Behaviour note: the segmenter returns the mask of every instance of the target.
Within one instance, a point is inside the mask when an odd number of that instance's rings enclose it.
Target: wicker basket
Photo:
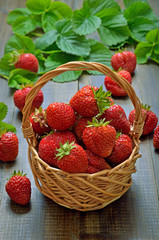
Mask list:
[[[122,196],[130,187],[132,183],[131,175],[136,171],[135,167],[136,159],[142,156],[139,153],[139,146],[140,142],[139,138],[142,132],[144,122],[141,109],[141,104],[132,86],[123,78],[104,65],[93,62],[79,62],[70,62],[60,66],[54,70],[48,72],[41,76],[34,87],[32,89],[27,96],[25,106],[23,110],[22,129],[24,137],[28,143],[28,154],[30,166],[35,180],[36,185],[41,192],[42,193],[60,205],[65,206],[65,207],[82,211],[87,211],[101,209]],[[134,147],[129,159],[128,159],[119,165],[109,170],[104,170],[94,174],[80,173],[71,174],[56,168],[51,167],[38,156],[37,147],[37,141],[29,120],[29,116],[31,112],[32,101],[38,92],[49,80],[62,73],[70,70],[74,71],[78,70],[95,70],[109,76],[121,86],[126,91],[132,102],[136,111],[136,119],[134,125],[131,130],[131,135],[134,143]]]

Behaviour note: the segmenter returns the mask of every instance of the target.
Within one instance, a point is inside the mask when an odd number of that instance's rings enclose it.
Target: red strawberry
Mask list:
[[[98,156],[91,151],[87,149],[85,151],[87,155],[88,161],[88,168],[87,172],[90,173],[95,173],[105,169],[111,169],[111,168],[108,163],[106,163],[105,159],[99,156]]]
[[[83,173],[87,172],[88,164],[87,156],[83,148],[79,145],[74,143],[75,142],[70,143],[67,141],[64,145],[60,144],[60,148],[58,149],[57,150],[58,153],[56,155],[58,159],[57,162],[58,167],[62,170],[71,173]]]
[[[20,173],[20,171],[17,172],[17,174],[15,170],[8,182],[6,183],[5,188],[7,193],[12,200],[17,203],[21,205],[25,205],[29,203],[31,196],[31,184],[30,180],[26,177],[26,174]]]
[[[15,133],[11,132],[9,132],[2,134],[2,136],[0,138],[0,160],[5,161],[14,161],[16,158],[18,154],[19,145],[18,138]]]
[[[52,130],[50,126],[48,125],[46,117],[46,110],[41,108],[41,106],[39,109],[35,109],[35,112],[31,113],[30,118],[29,116],[30,120],[30,121],[32,125],[34,132],[40,135],[44,134],[45,133],[50,132]]]
[[[111,94],[108,92],[104,92],[102,88],[102,85],[100,88],[89,86],[91,85],[86,85],[77,92],[71,99],[69,103],[78,114],[83,116],[86,117],[93,117],[97,115],[102,112],[103,112],[103,109],[107,109],[110,105],[110,102],[108,98],[106,97],[110,97]]]
[[[111,92],[113,96],[118,96],[118,97],[122,96],[126,96],[127,94],[124,90],[124,89],[119,86],[115,81],[108,76],[106,76],[105,79],[104,83],[107,90]],[[131,84],[132,80],[131,75],[128,71],[122,70],[123,71],[119,71],[118,74],[123,77]]]
[[[119,52],[113,55],[111,59],[111,64],[113,68],[114,68],[117,72],[120,68],[129,72],[132,74],[134,71],[136,67],[136,55],[131,51],[122,51],[124,52]]]
[[[73,131],[79,141],[83,140],[82,139],[83,132],[87,125],[88,125],[88,121],[91,121],[92,119],[93,118],[83,117],[78,117],[76,121],[74,126],[73,127]]]
[[[47,107],[46,111],[48,124],[54,129],[61,131],[62,131],[66,130],[70,128],[74,125],[76,120],[75,113],[73,109],[70,105],[66,104],[67,103],[54,102]]]
[[[83,141],[87,148],[93,152],[95,154],[102,157],[106,157],[110,155],[113,149],[115,142],[116,137],[116,133],[115,128],[111,126],[108,123],[110,122],[105,122],[105,124],[102,120],[99,122],[95,119],[93,119],[91,124],[87,126],[83,132]]]
[[[151,107],[147,105],[142,105],[142,115],[145,116],[145,121],[143,129],[142,135],[146,135],[151,133],[155,128],[157,125],[158,119],[156,115],[156,114],[151,111],[150,110]],[[135,114],[136,110],[135,109],[131,111],[129,115],[129,120],[131,124],[132,126],[135,120]]]
[[[15,67],[15,68],[19,68],[27,70],[33,72],[37,73],[38,71],[38,62],[37,58],[32,54],[30,53],[27,53],[23,54],[19,55],[19,56],[15,64],[14,63]]]
[[[104,117],[106,121],[110,121],[109,125],[113,126],[116,130],[116,131],[120,131],[125,134],[129,134],[130,130],[130,122],[128,120],[124,110],[120,105],[112,105],[111,107],[106,110],[102,116],[103,119]]]
[[[17,108],[19,108],[20,111],[22,111],[25,104],[25,100],[27,95],[31,89],[31,87],[27,87],[20,89],[16,90],[13,96],[14,103]],[[38,94],[36,96],[33,101],[32,106],[32,111],[36,110],[35,109],[35,108],[39,108],[42,105],[43,101],[43,94],[41,90],[39,90]]]
[[[112,163],[116,165],[121,163],[127,159],[128,159],[131,153],[132,153],[133,147],[133,143],[131,139],[128,135],[122,134],[118,137],[117,138],[116,142],[115,140],[115,145],[113,150],[111,154],[111,155],[108,156],[107,159],[110,164],[112,164]]]
[[[153,144],[155,149],[159,149],[159,125],[158,125],[155,130],[154,132],[153,139]]]
[[[57,159],[55,154],[57,153],[57,150],[60,146],[60,141],[63,145],[66,141],[69,141],[70,143],[74,141],[76,144],[77,142],[75,135],[72,132],[68,131],[64,131],[62,132],[55,132],[52,134],[45,137],[40,141],[39,146],[38,152],[40,157],[41,158],[47,163],[51,166],[53,166],[57,167]]]

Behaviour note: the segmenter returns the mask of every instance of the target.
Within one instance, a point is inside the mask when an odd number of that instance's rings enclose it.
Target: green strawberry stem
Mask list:
[[[92,120],[92,122],[88,121],[87,124],[89,124],[85,127],[94,127],[105,126],[109,124],[110,122],[111,121],[106,121],[105,123],[105,118],[103,119],[97,120],[97,119],[95,116]]]
[[[7,80],[9,79],[9,77],[0,73],[0,77],[1,77]]]
[[[146,104],[144,105],[145,104],[141,104],[143,110],[144,109],[148,111],[151,109],[151,106]]]
[[[56,150],[59,152],[56,154],[56,157],[58,157],[58,161],[59,160],[65,156],[70,154],[71,150],[77,146],[72,145],[74,144],[74,141],[70,143],[69,142],[68,140],[67,142],[63,144],[61,142],[60,144],[60,148]]]
[[[23,174],[23,169],[22,171],[18,170],[17,173],[15,169],[14,171],[9,178],[9,179],[6,180],[12,179],[11,178],[14,176],[18,176],[16,175],[21,176],[26,176],[26,174]]]

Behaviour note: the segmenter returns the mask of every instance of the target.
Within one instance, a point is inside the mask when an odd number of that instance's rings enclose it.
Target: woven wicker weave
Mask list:
[[[70,62],[59,67],[47,73],[40,77],[36,84],[32,89],[27,96],[25,106],[23,110],[22,131],[28,143],[28,154],[30,166],[35,180],[36,185],[43,194],[59,204],[68,208],[84,211],[96,210],[104,207],[122,196],[130,187],[132,183],[131,175],[136,171],[135,167],[136,159],[142,156],[139,153],[139,146],[140,142],[139,138],[141,135],[144,123],[141,110],[141,104],[132,86],[123,78],[104,65],[93,62],[79,62]],[[126,91],[136,110],[136,117],[134,125],[131,130],[131,135],[134,143],[134,147],[129,159],[128,159],[119,165],[109,170],[104,170],[94,174],[81,173],[71,174],[55,168],[51,167],[38,156],[37,147],[37,141],[31,125],[30,124],[29,117],[31,110],[32,101],[38,92],[49,80],[62,73],[70,70],[74,71],[78,70],[95,70],[111,77],[115,81]]]

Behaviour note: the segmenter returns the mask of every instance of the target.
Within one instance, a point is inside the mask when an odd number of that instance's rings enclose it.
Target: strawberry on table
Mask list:
[[[117,135],[117,139],[116,139],[114,148],[111,154],[111,155],[108,156],[106,160],[111,164],[113,164],[117,165],[121,163],[127,159],[128,159],[131,153],[132,153],[133,147],[133,143],[131,139],[128,135],[122,134],[121,135]]]
[[[31,88],[32,87],[24,87],[24,88],[16,90],[13,96],[14,103],[17,108],[22,112],[23,109],[25,104],[25,100],[28,93],[30,92]],[[43,94],[41,90],[40,89],[38,93],[35,97],[32,104],[32,109],[30,110],[35,111],[35,108],[39,108],[42,105],[43,101]]]
[[[103,91],[102,86],[100,88],[94,87],[93,87],[90,85],[86,85],[77,92],[70,100],[70,104],[75,111],[76,112],[80,115],[84,116],[85,117],[93,117],[101,113],[110,106],[111,103],[108,97],[110,97],[110,92],[107,92]]]
[[[107,169],[111,169],[110,165],[105,161],[105,159],[95,154],[91,151],[88,149],[85,150],[85,151],[87,155],[88,161],[88,168],[87,172],[92,174],[93,173],[99,172],[99,171]]]
[[[18,172],[14,171],[14,173],[13,173],[8,181],[5,186],[6,191],[10,198],[15,202],[21,205],[25,205],[29,203],[31,196],[31,183],[29,179],[29,178],[26,177],[26,174],[22,174],[24,173],[19,171]]]
[[[57,167],[57,160],[56,156],[57,150],[60,146],[60,143],[64,144],[65,142],[69,141],[70,143],[74,141],[76,144],[77,142],[77,140],[74,134],[70,131],[64,131],[62,132],[55,132],[52,134],[45,137],[41,140],[39,144],[38,153],[41,159],[42,159],[48,164],[51,166]]]
[[[111,60],[111,64],[114,69],[114,70],[118,71],[120,69],[125,70],[129,72],[131,74],[133,73],[136,67],[136,63],[137,63],[136,59],[136,55],[131,51],[123,51],[121,52],[116,53],[112,56]]]
[[[89,123],[89,124],[85,129],[83,132],[83,141],[87,149],[91,150],[93,153],[97,155],[102,157],[106,157],[110,155],[113,149],[115,143],[116,135],[116,131],[114,127],[109,125],[109,122],[104,122],[102,119],[99,121],[98,122],[96,118],[93,118],[92,123]]]
[[[154,132],[153,139],[153,145],[155,149],[159,149],[159,125],[158,125],[155,130]]]
[[[30,117],[29,118],[33,128],[34,132],[40,135],[44,134],[45,133],[49,132],[53,129],[48,125],[46,117],[46,110],[41,107],[38,110],[36,107],[35,112],[31,113]]]
[[[57,131],[62,131],[66,130],[70,128],[75,124],[76,118],[75,113],[73,109],[70,105],[66,104],[67,103],[53,102],[55,103],[51,103],[47,108],[46,111],[48,124],[54,129],[59,130]]]
[[[67,172],[72,173],[83,173],[87,172],[88,165],[88,161],[87,156],[84,149],[79,145],[73,142],[69,143],[68,140],[66,143],[62,145],[60,142],[60,147],[61,148],[57,149],[57,153],[56,156],[58,160],[57,159],[57,164],[60,169]]]
[[[122,96],[127,96],[127,94],[124,89],[119,86],[115,81],[108,76],[106,76],[104,82],[106,89],[111,92],[113,96],[121,97]],[[131,84],[132,80],[131,74],[127,71],[126,70],[122,70],[118,72],[119,75],[123,77]]]
[[[27,70],[33,72],[37,73],[38,71],[38,61],[37,59],[33,54],[29,53],[23,53],[25,54],[21,54],[17,55],[17,58],[15,64],[14,62],[15,68],[19,68]]]
[[[124,110],[120,105],[115,105],[115,104],[111,106],[106,110],[105,109],[104,115],[103,113],[102,118],[105,118],[106,121],[110,121],[110,123],[108,123],[116,129],[116,131],[120,131],[125,134],[129,134],[130,130],[130,123],[127,118],[126,114]]]
[[[12,132],[5,132],[0,135],[0,160],[5,161],[14,161],[16,158],[18,154],[19,147],[19,143],[18,138],[16,134]]]
[[[142,135],[147,135],[151,133],[155,128],[157,126],[158,118],[155,113],[150,110],[152,108],[148,105],[142,105],[142,114],[145,118],[145,121],[143,129]],[[130,122],[132,126],[135,120],[135,114],[136,110],[135,109],[131,111],[129,115],[129,122]]]

